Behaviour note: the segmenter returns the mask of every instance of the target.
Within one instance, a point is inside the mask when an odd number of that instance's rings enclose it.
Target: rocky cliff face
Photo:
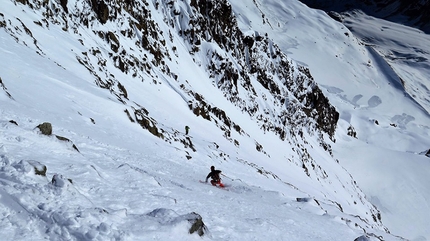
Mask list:
[[[96,85],[111,92],[118,100],[125,104],[125,112],[130,118],[155,135],[167,140],[176,139],[176,131],[161,125],[139,104],[128,98],[127,89],[118,76],[111,70],[111,66],[138,81],[151,81],[156,84],[162,75],[172,81],[177,82],[188,99],[190,110],[198,116],[216,123],[228,139],[232,130],[244,135],[246,131],[234,122],[226,112],[212,103],[208,103],[203,96],[185,84],[170,69],[168,62],[180,62],[181,58],[176,51],[174,36],[179,36],[186,44],[197,65],[201,65],[198,59],[203,57],[209,77],[223,94],[225,98],[256,121],[264,130],[276,133],[283,141],[290,135],[300,135],[300,129],[306,127],[316,133],[326,133],[333,139],[338,117],[338,113],[314,82],[309,70],[293,62],[284,55],[268,36],[262,36],[257,33],[245,34],[240,31],[228,1],[192,1],[188,3],[175,1],[128,1],[124,0],[108,1],[59,1],[17,0],[16,4],[25,4],[29,11],[39,11],[42,17],[34,21],[32,26],[27,26],[17,18],[14,23],[3,18],[2,27],[18,41],[24,41],[21,34],[32,40],[25,43],[42,55],[46,54],[33,33],[40,28],[48,29],[53,25],[61,26],[64,32],[76,38],[85,50],[75,54],[76,59],[93,77]],[[88,40],[84,35],[89,35],[110,48],[104,49]],[[152,17],[152,11],[163,15],[164,23],[157,23]],[[257,93],[255,85],[264,87],[269,96]],[[269,101],[275,108],[270,111],[259,103]],[[160,31],[160,24],[171,26],[169,32]],[[330,150],[329,145],[321,138],[321,145]],[[206,45],[215,45],[220,48],[207,48]],[[111,28],[106,25],[116,26]]]

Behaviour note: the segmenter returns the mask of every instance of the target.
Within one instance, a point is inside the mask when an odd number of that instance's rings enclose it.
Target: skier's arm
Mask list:
[[[212,173],[213,172],[211,172],[207,175],[205,183],[206,182],[207,182]]]

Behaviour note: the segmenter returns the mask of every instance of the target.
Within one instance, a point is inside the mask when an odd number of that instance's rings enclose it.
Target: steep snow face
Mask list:
[[[324,12],[303,7],[301,3],[294,1],[286,1],[272,5],[265,1],[242,1],[233,4],[241,29],[258,31],[262,34],[268,33],[288,56],[301,63],[306,63],[316,81],[339,112],[340,116],[334,148],[334,156],[350,171],[372,201],[382,212],[382,218],[392,232],[411,239],[429,239],[428,228],[428,205],[416,200],[429,200],[430,191],[426,174],[429,169],[428,159],[423,155],[430,147],[429,129],[428,76],[428,35],[418,30],[364,15],[359,11],[335,17],[340,23],[332,19]],[[247,9],[246,14],[240,9]],[[416,218],[410,219],[412,213]]]
[[[204,158],[185,160],[180,157],[181,153],[155,138],[141,136],[141,141],[132,148],[141,147],[144,151],[134,151],[98,141],[97,131],[81,137],[78,133],[67,133],[79,148],[80,154],[54,138],[39,135],[25,121],[21,121],[19,126],[2,121],[1,135],[2,147],[0,181],[2,185],[0,202],[2,235],[4,240],[182,240],[240,240],[244,239],[267,240],[351,240],[365,235],[363,230],[353,224],[360,221],[359,217],[343,216],[335,206],[326,213],[316,201],[296,189],[256,174],[255,169],[237,162],[219,165],[231,179],[224,177],[225,189],[220,189],[198,182],[199,176],[203,179],[208,171],[207,165],[215,162],[206,162]],[[200,214],[208,230],[201,238],[195,233],[189,235],[191,211]],[[48,166],[47,177],[35,175],[30,157]],[[375,233],[368,240],[376,241],[379,234],[387,240],[401,240],[382,233],[377,229],[366,228]],[[8,117],[17,118],[25,114],[15,112],[11,115],[3,112]],[[54,127],[54,134],[66,131]],[[296,196],[304,197],[301,203],[296,201]],[[128,143],[128,139],[114,138]],[[249,182],[259,183],[258,187]],[[77,125],[73,130],[79,130]]]
[[[428,213],[430,209],[426,202],[430,197],[430,186],[425,184],[427,174],[422,173],[429,171],[429,159],[422,155],[418,155],[428,149],[429,143],[430,83],[429,79],[430,73],[430,55],[428,48],[430,41],[430,36],[418,30],[370,17],[359,12],[346,15],[344,19],[345,25],[368,46],[370,53],[375,56],[376,63],[386,75],[389,85],[399,90],[399,94],[403,94],[403,102],[409,104],[397,109],[397,113],[390,113],[393,107],[382,110],[387,116],[391,126],[397,127],[401,133],[396,133],[391,130],[385,134],[380,131],[374,132],[374,136],[366,139],[374,143],[383,143],[389,150],[384,157],[371,157],[363,162],[358,162],[367,167],[372,166],[376,163],[380,169],[394,169],[395,176],[385,178],[395,180],[395,186],[401,188],[388,190],[383,187],[376,189],[372,188],[372,184],[368,184],[362,187],[371,196],[375,199],[374,203],[380,208],[387,218],[386,225],[392,229],[396,229],[400,235],[411,239],[422,237],[430,240],[430,232],[428,226]],[[357,160],[351,160],[347,166],[357,179],[360,175],[354,172]],[[405,225],[403,220],[408,219],[413,212],[414,225]],[[389,135],[392,140],[383,140],[380,135]],[[404,219],[397,219],[393,217],[394,212]],[[364,182],[368,181],[368,176],[359,178]],[[388,198],[386,197],[401,194],[399,198]],[[378,198],[375,193],[379,193]]]
[[[319,79],[337,57],[318,44],[306,49],[300,47],[315,42],[282,37],[283,22],[278,22],[269,34],[261,30],[275,21],[264,18],[262,25],[248,26],[243,22],[257,23],[264,9],[254,1],[249,9],[222,1],[32,1],[10,1],[4,2],[0,8],[1,72],[1,170],[3,214],[2,224],[10,238],[26,239],[30,234],[39,238],[89,240],[121,239],[125,240],[148,239],[164,240],[171,238],[187,240],[200,237],[188,236],[188,218],[196,211],[204,219],[210,233],[205,239],[239,240],[243,238],[281,240],[351,240],[359,236],[372,234],[391,241],[399,239],[390,235],[382,222],[380,213],[366,198],[354,179],[339,163],[333,155],[332,140],[349,138],[344,132],[347,116],[353,105],[348,102],[348,112],[341,112],[341,134],[335,132],[339,115],[323,93],[336,97],[333,102],[338,104],[349,99],[350,94],[371,89],[352,90],[347,80],[336,86],[327,79],[322,91],[308,69],[285,55],[312,52],[320,58],[311,58],[309,66],[318,63],[325,64],[315,69]],[[283,3],[267,2],[266,6],[276,14],[288,9],[293,14],[299,13],[299,22],[289,17],[298,27],[305,23],[327,32],[344,27],[292,0],[292,11]],[[215,165],[226,173],[227,190],[214,189],[198,182],[206,176],[209,165]],[[343,46],[343,58],[351,58],[344,68],[355,66],[367,57],[355,59],[347,54],[363,47],[346,29],[330,37],[352,41],[353,50]],[[53,122],[55,135],[68,137],[76,147],[53,136],[40,136],[35,126],[45,121]],[[360,96],[350,101],[365,109],[380,106],[383,98],[366,92],[367,105],[360,103]],[[34,176],[32,169],[47,166],[46,177]],[[184,134],[184,125],[191,126],[189,135]],[[29,230],[22,227],[24,223],[31,223]],[[364,83],[371,86],[373,82],[366,79]]]

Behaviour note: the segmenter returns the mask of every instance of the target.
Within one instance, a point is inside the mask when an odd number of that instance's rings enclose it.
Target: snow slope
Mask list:
[[[429,170],[430,161],[422,153],[429,149],[429,109],[429,61],[428,36],[419,30],[367,16],[361,12],[357,11],[341,16],[343,24],[335,21],[322,11],[310,9],[295,1],[285,1],[271,5],[268,1],[243,1],[233,3],[242,25],[242,29],[253,29],[270,35],[290,57],[309,66],[312,74],[341,114],[337,134],[337,142],[334,146],[335,156],[352,174],[373,204],[381,210],[384,224],[393,232],[409,239],[424,240],[430,239],[428,220],[430,193],[427,174]],[[357,139],[345,136],[350,125],[356,132]],[[240,9],[247,9],[247,13],[253,13],[253,17],[243,14]],[[263,22],[262,15],[266,18]]]
[[[1,223],[4,240],[155,240],[351,240],[366,234],[370,240],[402,240],[395,235],[426,240],[425,226],[426,216],[408,219],[409,227],[417,227],[416,231],[403,229],[405,213],[413,213],[414,217],[427,211],[428,185],[415,185],[424,182],[429,165],[424,156],[416,154],[429,146],[428,116],[396,83],[393,73],[377,54],[360,42],[341,24],[333,21],[320,11],[314,11],[295,1],[277,2],[240,1],[231,4],[244,32],[267,32],[275,44],[291,57],[310,67],[311,73],[341,114],[333,150],[334,158],[321,148],[316,137],[304,132],[306,152],[317,161],[319,173],[306,175],[295,152],[290,151],[292,143],[283,142],[273,133],[262,131],[253,119],[228,102],[213,84],[204,66],[205,55],[191,56],[186,43],[176,34],[172,36],[177,56],[168,61],[170,70],[188,87],[227,112],[251,137],[233,135],[241,144],[239,148],[226,139],[218,127],[194,115],[188,108],[189,97],[172,78],[155,68],[139,82],[122,72],[108,59],[109,73],[121,80],[127,89],[128,104],[124,105],[114,93],[94,85],[94,76],[77,61],[78,57],[91,63],[84,53],[90,49],[108,57],[110,45],[96,38],[96,31],[122,29],[122,22],[108,22],[105,26],[91,21],[93,32],[81,25],[74,34],[54,24],[44,24],[40,12],[9,0],[0,6],[0,24],[1,77],[3,89],[0,93]],[[123,110],[131,110],[143,105],[158,124],[180,136],[185,125],[191,126],[190,135],[181,139],[194,145],[195,151],[180,142],[166,142],[131,122]],[[210,164],[222,169],[225,175],[226,191],[198,182],[206,177]],[[201,238],[195,234],[188,234],[191,212],[199,213],[207,227],[207,234]],[[52,122],[55,134],[70,139],[80,152],[74,149],[71,142],[61,141],[54,137],[41,135],[36,126],[45,121]],[[151,1],[148,6],[164,34],[169,32],[169,25],[163,25],[166,8],[158,8]],[[361,170],[370,163],[361,163],[350,155],[358,152],[362,160],[376,165],[370,173]],[[403,174],[403,186],[395,186],[399,170],[410,170],[415,177]],[[388,154],[398,159],[395,167],[383,162],[374,164]],[[46,177],[33,174],[33,166],[47,166]],[[205,51],[222,52],[214,43],[202,43]],[[351,124],[357,132],[358,140],[348,136],[345,131]],[[174,9],[188,10],[188,1],[174,3]],[[74,6],[86,10],[79,1],[68,1],[69,11]],[[135,42],[121,39],[123,45],[132,51]],[[418,163],[418,171],[405,163],[406,158]],[[269,155],[256,151],[256,139]],[[382,212],[382,224],[379,219],[371,202]],[[382,166],[387,170],[385,178],[378,178]],[[405,192],[411,199],[396,202]],[[145,52],[136,51],[136,56],[146,58]],[[268,110],[275,108],[268,102],[263,102]],[[265,25],[261,19],[262,11],[267,18]],[[187,20],[175,19],[184,27]],[[94,68],[94,72],[101,76],[104,72]],[[50,1],[54,10],[59,4]],[[66,20],[63,25],[77,24]],[[18,26],[9,30],[3,26]],[[31,25],[31,35],[25,28]],[[270,96],[262,87],[261,93]],[[170,4],[161,0],[161,6]],[[353,175],[346,172],[343,164]]]

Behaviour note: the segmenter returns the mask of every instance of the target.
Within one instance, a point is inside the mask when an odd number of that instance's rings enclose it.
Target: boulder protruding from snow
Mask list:
[[[307,197],[299,197],[295,199],[297,200],[295,201],[300,202],[308,202],[314,199]]]
[[[348,135],[352,137],[357,138],[357,133],[355,129],[352,125],[350,125],[347,130],[348,131],[347,134]]]
[[[40,130],[42,134],[47,135],[48,135],[48,136],[52,134],[52,127],[51,123],[47,122],[45,122],[43,123],[38,125],[37,128],[39,128],[39,130]]]
[[[50,136],[52,135],[52,127],[51,123],[47,122],[45,122],[43,123],[38,125],[37,127],[41,132],[42,134]],[[79,150],[76,146],[72,141],[65,137],[57,135],[54,136],[58,139],[58,140],[68,142],[72,144],[72,148],[79,152]]]
[[[46,176],[47,169],[46,165],[40,163],[40,162],[33,160],[28,160],[27,162],[32,166],[34,167],[34,171],[36,175],[45,176]]]
[[[423,151],[418,153],[419,155],[423,155],[427,157],[430,157],[430,149],[426,150]]]
[[[21,174],[25,174],[21,176],[25,176],[29,175],[30,176],[37,175],[45,177],[46,175],[47,169],[46,165],[43,164],[38,161],[32,160],[22,160],[16,163],[11,163],[7,156],[3,155],[0,155],[0,167],[5,167],[9,166],[13,167],[14,171],[16,171]]]
[[[190,227],[189,233],[192,234],[196,231],[199,236],[203,236],[204,235],[206,231],[206,227],[202,220],[202,217],[198,214],[194,212],[191,213],[186,215],[184,215],[188,221],[188,222],[192,224],[191,229]]]
[[[58,140],[67,142],[72,144],[72,148],[79,152],[79,150],[73,142],[69,139],[68,138],[57,135],[55,135]]]
[[[147,214],[147,215],[156,219],[159,224],[165,225],[176,226],[181,223],[186,222],[191,225],[188,231],[191,235],[196,232],[199,236],[203,236],[207,231],[206,227],[202,220],[202,217],[198,214],[194,212],[187,214],[183,215],[179,215],[174,211],[170,209],[160,208],[154,210]]]

